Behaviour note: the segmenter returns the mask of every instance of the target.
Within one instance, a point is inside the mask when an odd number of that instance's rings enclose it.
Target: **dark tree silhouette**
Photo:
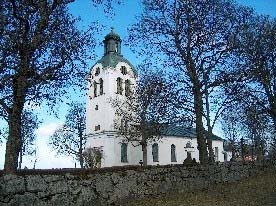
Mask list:
[[[68,91],[67,87],[75,85],[80,86],[85,76],[84,64],[86,59],[90,58],[92,52],[87,50],[87,48],[92,48],[94,41],[91,34],[97,31],[96,26],[92,25],[90,29],[85,32],[78,30],[76,24],[78,20],[68,13],[67,5],[75,1],[73,0],[56,0],[22,1],[9,0],[5,1],[1,1],[0,16],[0,115],[6,119],[9,126],[6,147],[5,162],[4,169],[6,173],[15,173],[18,162],[18,156],[21,149],[21,132],[22,128],[21,121],[22,112],[25,104],[29,102],[39,103],[44,100],[49,104],[54,104]],[[102,4],[109,6],[112,0],[91,0],[95,5]]]
[[[231,66],[231,54],[236,45],[233,43],[241,25],[245,23],[247,16],[251,14],[250,10],[238,6],[227,0],[200,0],[194,1],[190,0],[184,1],[179,0],[169,1],[150,0],[148,1],[143,1],[144,9],[136,24],[134,24],[130,30],[130,36],[129,40],[140,49],[139,52],[153,56],[158,55],[158,64],[165,59],[164,67],[177,69],[181,76],[179,81],[182,85],[182,89],[192,96],[191,101],[193,112],[194,112],[200,163],[205,164],[208,162],[208,155],[204,133],[204,116],[206,119],[208,131],[207,135],[209,155],[212,162],[213,158],[212,142],[210,138],[212,133],[211,114],[211,93],[216,91],[218,87],[224,83],[234,81],[231,73],[234,72]],[[222,111],[217,111],[219,115]]]
[[[25,110],[23,112],[21,123],[22,127],[21,134],[21,145],[19,155],[18,168],[21,169],[23,160],[23,156],[30,156],[35,155],[36,151],[36,147],[35,143],[36,135],[35,130],[38,129],[40,122],[37,118],[35,114],[34,115],[31,111]]]
[[[67,115],[66,114],[66,119],[64,124],[54,132],[54,134],[50,137],[49,144],[57,153],[59,155],[65,155],[74,157],[80,164],[81,168],[85,167],[84,166],[84,147],[87,139],[85,131],[86,127],[85,109],[84,105],[77,103],[72,103]]]
[[[266,114],[270,116],[273,122],[275,130],[276,132],[276,20],[269,17],[259,16],[255,16],[250,19],[250,24],[246,27],[241,28],[242,32],[238,42],[239,46],[238,55],[242,56],[241,57],[241,69],[246,72],[249,79],[240,91],[237,95],[239,95],[241,101],[244,99],[250,104],[255,104],[261,109],[263,114]],[[250,98],[242,98],[244,97],[248,97]]]

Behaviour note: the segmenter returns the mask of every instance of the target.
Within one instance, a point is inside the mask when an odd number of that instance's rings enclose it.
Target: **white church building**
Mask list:
[[[102,157],[100,167],[106,167],[132,165],[138,165],[142,159],[142,151],[141,146],[132,146],[136,143],[126,141],[114,127],[114,121],[116,118],[115,110],[109,101],[118,97],[125,98],[130,91],[130,87],[136,83],[137,75],[133,65],[121,55],[121,37],[112,30],[110,33],[104,37],[104,55],[92,68],[89,77],[89,88],[87,100],[86,116],[87,122],[87,133],[88,137],[86,145],[86,148],[95,148],[101,151]],[[147,153],[148,165],[182,164],[189,154],[199,162],[199,153],[197,149],[197,142],[195,129],[171,125],[167,131],[159,141],[148,143]],[[229,161],[231,158],[231,153],[225,151],[223,146],[224,140],[217,136],[212,135],[212,143],[216,161]]]

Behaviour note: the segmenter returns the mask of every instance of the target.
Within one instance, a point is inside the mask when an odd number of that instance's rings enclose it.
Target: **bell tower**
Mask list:
[[[115,109],[112,105],[112,100],[116,98],[122,99],[129,95],[132,88],[136,83],[137,74],[132,64],[126,59],[125,59],[121,53],[121,45],[122,41],[119,35],[114,32],[114,28],[111,28],[111,32],[106,35],[103,41],[104,45],[104,52],[103,57],[92,66],[88,79],[88,92],[86,110],[86,118],[87,122],[86,127],[88,138],[86,148],[101,148],[103,155],[101,166],[103,167],[107,166],[122,165],[128,164],[127,162],[121,163],[120,155],[122,139],[114,127],[115,121],[118,120],[115,113]],[[140,161],[135,159],[136,162]]]

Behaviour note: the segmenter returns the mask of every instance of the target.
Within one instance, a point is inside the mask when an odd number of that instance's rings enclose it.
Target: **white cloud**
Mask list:
[[[42,125],[42,126],[37,129],[37,158],[36,168],[65,168],[72,167],[75,165],[74,164],[71,157],[60,156],[56,156],[56,152],[51,150],[51,149],[48,144],[49,140],[49,137],[53,134],[56,129],[62,125],[62,122],[53,122],[51,123]],[[33,163],[32,164],[28,166],[33,167]]]
[[[44,137],[48,137],[52,135],[56,129],[62,125],[63,124],[59,122],[55,122],[53,123],[45,124],[38,128],[36,132],[38,138]]]
[[[23,163],[22,168],[26,167],[25,166],[29,168],[33,168],[35,158],[36,160],[37,158],[36,167],[37,169],[41,169],[62,168],[70,168],[74,167],[74,162],[71,156],[56,156],[56,152],[51,150],[51,149],[48,144],[49,140],[49,137],[53,134],[56,129],[62,125],[62,122],[50,122],[52,123],[47,123],[42,125],[38,128],[36,132],[37,136],[36,142],[37,148],[37,152],[36,157],[23,157]],[[1,170],[4,166],[5,146],[4,142],[0,147],[0,168]]]

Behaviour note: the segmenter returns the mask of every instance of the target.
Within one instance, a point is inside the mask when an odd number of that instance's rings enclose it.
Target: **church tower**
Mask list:
[[[101,167],[130,164],[134,161],[136,165],[141,156],[132,158],[128,154],[132,150],[130,143],[125,143],[114,127],[114,122],[116,118],[114,109],[111,104],[112,99],[119,97],[124,98],[129,95],[133,85],[135,85],[137,75],[132,64],[126,59],[125,59],[121,53],[121,43],[122,41],[119,35],[115,33],[113,27],[110,33],[106,35],[103,41],[104,45],[104,55],[92,68],[89,75],[89,87],[86,112],[88,141],[87,140],[86,149],[93,148],[102,151],[102,156]],[[124,152],[128,158],[126,161],[122,161],[122,146]]]

